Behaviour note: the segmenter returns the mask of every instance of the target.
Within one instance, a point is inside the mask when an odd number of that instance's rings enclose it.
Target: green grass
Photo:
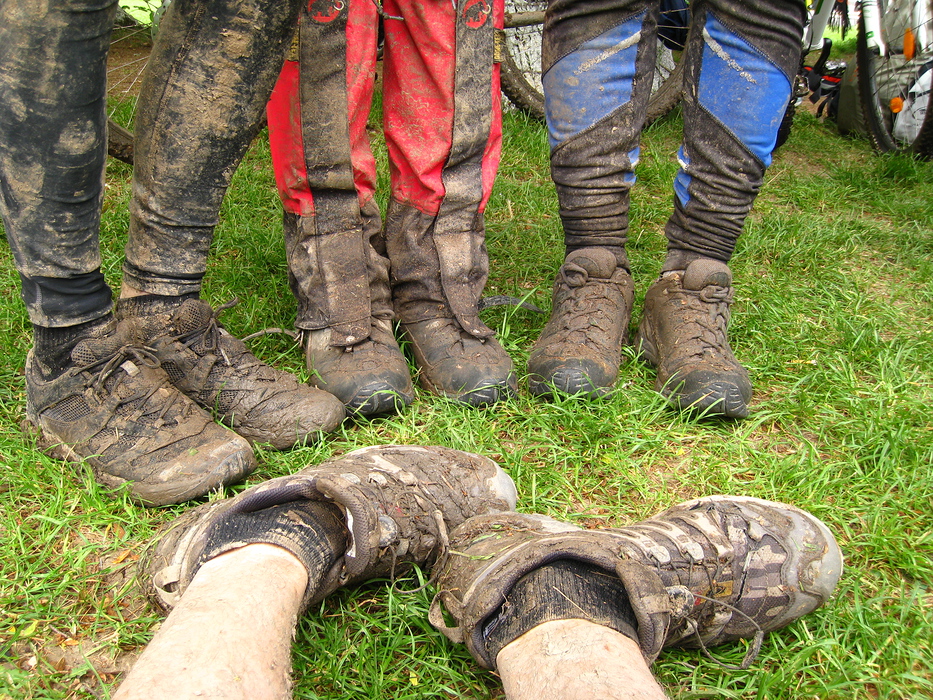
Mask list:
[[[721,492],[784,500],[810,510],[830,524],[845,552],[847,568],[836,595],[824,608],[770,636],[752,670],[728,672],[692,650],[664,653],[653,669],[673,698],[915,698],[933,695],[933,298],[933,166],[901,157],[877,157],[864,142],[841,139],[830,126],[800,114],[789,142],[778,154],[732,263],[738,287],[731,331],[735,352],[751,371],[756,391],[750,420],[739,423],[696,423],[669,409],[653,390],[653,372],[633,360],[623,365],[616,394],[603,401],[534,402],[526,393],[492,410],[472,411],[423,393],[403,416],[345,427],[322,443],[287,453],[262,452],[252,484],[363,445],[382,443],[439,444],[486,453],[499,461],[518,483],[521,510],[543,512],[588,526],[622,525],[689,497]],[[0,665],[0,698],[106,698],[159,621],[131,583],[134,560],[153,529],[184,509],[145,510],[104,492],[81,470],[45,457],[18,431],[24,405],[23,363],[31,339],[9,250],[4,246],[0,300],[0,350],[9,359],[0,366]],[[431,592],[401,593],[376,583],[334,595],[302,620],[293,649],[296,698],[501,697],[496,676],[478,670],[464,649],[451,645],[425,621]],[[296,308],[287,286],[279,210],[265,141],[260,140],[239,169],[217,230],[204,296],[216,305],[238,295],[243,302],[224,316],[234,334],[291,325]],[[550,308],[549,286],[563,254],[555,197],[548,178],[546,137],[541,127],[509,113],[506,118],[503,166],[487,216],[491,277],[487,292],[525,297],[544,309]],[[680,124],[677,114],[647,130],[633,203],[630,253],[639,299],[660,268]],[[111,162],[102,234],[106,275],[116,287],[127,222],[130,168]],[[524,373],[528,350],[547,318],[522,309],[498,307],[483,313]],[[301,353],[288,337],[272,335],[250,342],[257,355],[305,377]],[[718,659],[736,664],[746,650],[742,644],[713,650]],[[400,588],[415,588],[420,578],[400,582]]]

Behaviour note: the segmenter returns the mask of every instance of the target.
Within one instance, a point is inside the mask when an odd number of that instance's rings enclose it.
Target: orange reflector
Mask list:
[[[904,38],[904,44],[903,51],[905,59],[909,61],[913,59],[915,55],[916,47],[915,36],[911,28],[908,27],[905,31]]]
[[[901,112],[904,106],[904,100],[900,97],[895,97],[890,100],[890,111],[895,114]]]

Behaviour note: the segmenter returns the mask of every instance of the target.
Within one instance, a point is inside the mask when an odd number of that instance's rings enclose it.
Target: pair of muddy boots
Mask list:
[[[396,575],[415,565],[430,568],[438,591],[430,612],[431,623],[455,642],[464,643],[482,667],[495,668],[497,652],[528,630],[549,620],[582,619],[609,626],[637,641],[650,664],[664,647],[711,646],[740,639],[754,639],[744,667],[753,659],[765,633],[783,627],[827,602],[842,572],[842,554],[830,530],[814,516],[790,505],[745,497],[713,496],[684,503],[627,527],[587,530],[545,516],[515,513],[516,491],[507,473],[486,457],[441,447],[381,446],[366,448],[252,488],[229,500],[212,502],[186,512],[153,541],[142,561],[146,587],[155,604],[167,611],[175,607],[205,561],[251,543],[269,543],[286,549],[305,565],[309,573],[305,608],[345,585]],[[446,608],[455,626],[447,623],[441,608]]]
[[[306,359],[312,384],[340,398],[351,415],[364,417],[400,411],[414,399],[409,367],[394,334],[393,319],[399,318],[402,339],[408,342],[424,389],[472,406],[488,406],[516,393],[516,380],[511,359],[478,316],[478,304],[488,267],[481,229],[442,237],[434,234],[437,218],[392,201],[385,229],[394,233],[386,237],[374,201],[362,207],[360,226],[349,226],[335,233],[319,232],[319,217],[285,214],[284,224],[292,290],[299,302],[298,325],[304,336]]]
[[[657,369],[656,389],[678,407],[701,416],[747,417],[752,390],[748,374],[733,355],[727,333],[733,295],[731,271],[725,263],[707,258],[694,259],[681,270],[665,270],[646,293],[643,316],[634,343],[641,357]],[[592,247],[569,252],[554,284],[552,316],[531,352],[528,367],[530,392],[545,397],[552,394],[602,396],[610,392],[617,377],[623,345],[627,344],[635,289],[628,271],[609,248]]]
[[[27,425],[55,457],[88,464],[98,481],[111,488],[126,487],[132,499],[146,505],[165,505],[183,502],[244,478],[257,466],[251,443],[284,450],[335,429],[345,417],[344,407],[331,395],[298,382],[293,376],[262,363],[219,324],[216,311],[198,299],[140,298],[121,301],[116,319],[108,316],[77,339],[61,371],[53,371],[35,348],[26,361]]]

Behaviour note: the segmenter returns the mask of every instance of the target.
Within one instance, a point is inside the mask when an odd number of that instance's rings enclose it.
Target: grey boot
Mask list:
[[[390,300],[388,266],[377,205],[371,200],[362,210],[361,224],[347,226],[338,233],[318,233],[321,223],[316,215],[299,217],[286,212],[284,221],[291,287],[299,303],[297,326],[304,331],[306,362],[312,374],[311,383],[337,396],[352,415],[367,416],[400,411],[414,399],[408,364],[397,345],[392,328],[393,311]]]
[[[727,332],[733,295],[731,271],[725,263],[702,257],[689,263],[684,271],[666,271],[649,289],[646,296],[643,317],[637,333],[636,346],[644,359],[657,369],[656,389],[681,409],[688,409],[704,416],[719,415],[730,418],[746,418],[752,389],[748,373],[737,361],[729,344]]]
[[[393,298],[405,337],[410,342],[423,387],[435,393],[478,407],[492,404],[517,393],[517,382],[511,359],[494,337],[494,333],[478,318],[478,302],[487,279],[488,261],[484,241],[482,214],[474,212],[443,212],[435,217],[393,200],[390,204],[386,227],[388,252],[391,261]]]

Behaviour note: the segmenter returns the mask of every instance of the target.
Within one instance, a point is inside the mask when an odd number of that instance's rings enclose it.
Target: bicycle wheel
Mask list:
[[[536,119],[544,121],[544,100],[541,79],[541,37],[547,0],[506,0],[505,37],[501,66],[502,91],[515,107]],[[667,114],[679,102],[682,92],[682,66],[680,62],[680,50],[671,48],[659,40],[652,92],[646,115],[646,125]]]
[[[883,53],[871,45],[864,19],[860,17],[857,41],[857,59],[859,91],[870,139],[879,152],[912,152],[926,158],[933,157],[933,118],[928,107],[930,102],[929,75],[925,78],[925,91],[921,77],[924,72],[933,72],[933,11],[930,0],[895,0],[887,2],[880,0],[878,10],[881,17],[881,40],[887,51]]]

